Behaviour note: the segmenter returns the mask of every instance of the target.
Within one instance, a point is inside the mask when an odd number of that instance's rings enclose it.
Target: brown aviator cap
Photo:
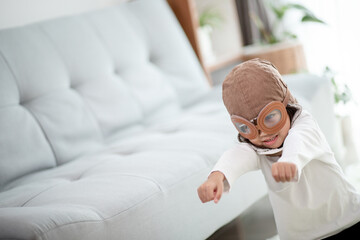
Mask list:
[[[223,100],[226,107],[230,115],[235,115],[240,116],[248,120],[254,119],[258,115],[262,108],[272,101],[278,101],[282,102],[285,98],[287,90],[289,91],[286,84],[284,83],[280,74],[275,67],[269,61],[258,59],[252,59],[235,66],[225,79],[222,86]],[[296,103],[295,98],[290,94],[289,103]]]

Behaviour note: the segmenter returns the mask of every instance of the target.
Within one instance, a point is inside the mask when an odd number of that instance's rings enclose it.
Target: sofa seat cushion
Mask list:
[[[15,232],[18,226],[22,226],[29,231],[22,231],[25,235],[33,232],[42,233],[59,226],[84,221],[102,221],[122,213],[146,200],[154,194],[165,191],[185,179],[208,167],[206,162],[201,156],[191,153],[176,151],[155,151],[139,151],[135,153],[126,155],[116,154],[102,154],[90,157],[85,157],[56,168],[29,175],[9,184],[0,195],[0,222],[6,222],[10,224],[1,224],[0,232],[10,231],[9,236]],[[21,236],[25,239],[29,239],[34,236]],[[11,225],[14,221],[18,224]]]
[[[106,228],[106,222],[114,218],[119,218],[129,210],[177,187],[195,176],[200,176],[209,171],[220,155],[234,141],[236,134],[222,105],[210,99],[204,99],[197,104],[184,110],[182,114],[147,125],[143,125],[129,134],[110,141],[102,150],[92,154],[84,156],[55,168],[33,173],[11,182],[4,187],[4,191],[0,193],[0,222],[6,219],[7,224],[2,224],[0,231],[6,231],[11,237],[19,224],[24,228],[21,232],[23,238],[33,238],[35,233],[39,236],[59,227],[94,222],[103,226],[99,229]],[[197,184],[191,184],[195,197]],[[234,139],[228,137],[234,133]],[[11,226],[10,222],[19,223]]]

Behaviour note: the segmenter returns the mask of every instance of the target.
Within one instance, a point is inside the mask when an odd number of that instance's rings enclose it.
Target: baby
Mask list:
[[[272,206],[279,235],[281,239],[322,239],[328,237],[332,239],[340,239],[345,234],[360,234],[360,196],[355,189],[345,178],[324,136],[313,117],[306,111],[302,109],[290,92],[276,68],[269,61],[254,59],[238,65],[228,74],[223,84],[223,101],[238,132],[238,138],[240,143],[223,154],[207,179],[198,189],[198,195],[202,202],[214,201],[216,204],[220,199],[223,191],[228,191],[239,177],[249,171],[261,169],[267,183],[270,201]]]

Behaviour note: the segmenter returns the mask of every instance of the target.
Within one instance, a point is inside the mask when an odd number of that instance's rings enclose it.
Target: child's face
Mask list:
[[[285,124],[282,129],[279,130],[279,132],[272,134],[267,134],[261,131],[257,138],[249,140],[250,142],[259,147],[264,148],[277,148],[281,146],[287,136],[288,132],[290,128],[290,117],[288,116]]]

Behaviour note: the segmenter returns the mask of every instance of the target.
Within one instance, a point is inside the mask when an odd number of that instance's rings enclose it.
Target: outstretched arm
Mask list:
[[[250,171],[259,169],[258,164],[258,157],[254,150],[246,144],[238,144],[233,148],[224,152],[215,166],[212,171],[208,178],[198,189],[198,193],[199,197],[202,202],[214,201],[216,203],[220,200],[221,196],[224,191],[228,191],[232,185],[239,177],[245,173]]]
[[[217,171],[221,172],[225,176],[224,185],[224,191],[229,191],[234,182],[241,176],[246,173],[252,171],[259,169],[259,157],[254,150],[248,144],[244,143],[240,143],[223,153],[219,160],[213,168],[212,172]]]
[[[329,154],[333,154],[324,136],[313,117],[308,112],[303,112],[295,122],[288,134],[284,142],[283,152],[281,157],[278,162],[273,164],[272,171],[273,176],[276,181],[288,181],[289,177],[297,181],[299,180],[302,170],[309,162],[315,159],[319,160],[323,159],[323,156]]]

